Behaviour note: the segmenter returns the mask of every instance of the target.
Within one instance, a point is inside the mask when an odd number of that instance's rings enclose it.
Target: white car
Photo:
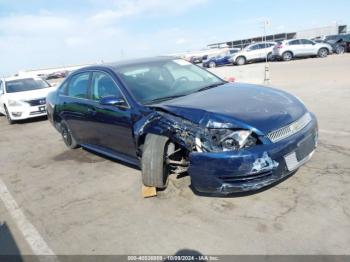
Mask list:
[[[277,44],[273,49],[273,56],[280,59],[284,61],[289,61],[296,57],[311,57],[309,56],[327,57],[333,51],[332,46],[326,43],[317,43],[313,41],[306,39],[294,39],[290,40],[285,40]]]
[[[274,42],[259,42],[261,43],[257,43],[251,44],[246,47],[233,55],[230,61],[234,64],[239,65],[243,65],[247,63],[248,62],[265,60],[267,56],[268,60],[270,60],[273,58],[272,53],[273,47],[278,43]]]
[[[48,93],[55,89],[48,83],[40,78],[32,77],[12,77],[10,78],[6,78],[0,79],[0,113],[6,116],[9,124],[13,124],[17,120],[21,120],[36,117],[42,116],[46,115],[46,97]]]

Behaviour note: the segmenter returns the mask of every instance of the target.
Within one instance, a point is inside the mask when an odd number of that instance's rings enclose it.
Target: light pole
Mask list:
[[[268,61],[267,46],[267,36],[266,32],[267,30],[267,26],[271,23],[267,20],[264,20],[263,22],[264,36],[265,54],[265,67],[264,80],[264,84],[269,84],[270,82],[270,78],[269,65]]]

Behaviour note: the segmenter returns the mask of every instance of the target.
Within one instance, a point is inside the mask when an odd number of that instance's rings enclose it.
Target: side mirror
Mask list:
[[[126,101],[122,98],[117,97],[113,96],[108,96],[100,99],[100,103],[101,105],[116,106],[125,106],[127,105]]]

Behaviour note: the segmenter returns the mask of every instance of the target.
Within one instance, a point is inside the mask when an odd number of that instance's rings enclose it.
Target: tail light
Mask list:
[[[279,49],[283,48],[283,45],[282,44],[278,44],[276,47]]]

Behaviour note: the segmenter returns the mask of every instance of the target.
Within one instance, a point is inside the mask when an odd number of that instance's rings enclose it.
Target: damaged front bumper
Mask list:
[[[192,152],[190,155],[190,166],[188,171],[191,178],[191,185],[198,191],[202,193],[228,194],[258,190],[264,187],[274,184],[290,175],[302,165],[310,159],[317,145],[317,141],[318,135],[316,118],[313,116],[311,121],[307,126],[297,133],[276,143],[269,142],[266,138],[263,144],[249,148],[235,151],[215,153],[205,152]]]

